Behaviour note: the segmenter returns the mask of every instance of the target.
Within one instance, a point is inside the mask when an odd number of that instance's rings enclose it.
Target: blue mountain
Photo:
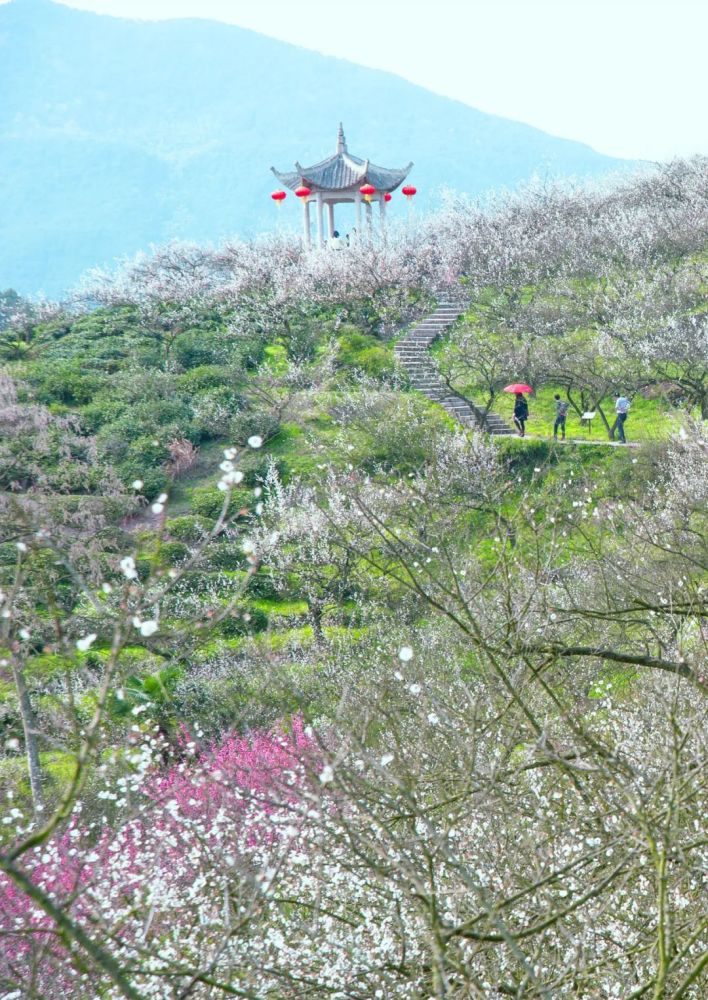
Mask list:
[[[410,179],[420,190],[419,207],[430,205],[443,186],[474,194],[502,186],[513,187],[532,176],[595,176],[627,166],[591,149],[429,92],[398,77],[332,58],[223,23],[189,19],[152,23],[95,15],[42,0],[16,0],[0,7],[0,288],[59,296],[88,268],[173,238],[215,241],[226,235],[251,235],[274,226],[275,209],[268,195],[275,185],[269,167],[291,170],[295,160],[310,164],[334,152],[338,122],[344,121],[351,152],[391,168],[415,162]],[[281,210],[282,222],[298,226],[299,215],[290,197]]]

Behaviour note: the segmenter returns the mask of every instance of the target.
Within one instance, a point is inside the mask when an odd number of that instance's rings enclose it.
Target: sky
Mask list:
[[[429,89],[485,111],[528,123],[555,135],[584,142],[608,155],[656,160],[708,152],[706,44],[708,37],[708,0],[424,0],[212,0],[62,0],[69,6],[117,16],[156,20],[174,17],[201,17],[228,22],[331,55],[392,72]]]

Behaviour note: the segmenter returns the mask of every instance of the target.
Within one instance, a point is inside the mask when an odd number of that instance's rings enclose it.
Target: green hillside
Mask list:
[[[539,192],[506,201],[491,215],[441,217],[404,238],[309,255],[287,239],[215,249],[166,247],[95,286],[88,302],[47,312],[7,296],[0,345],[0,772],[5,793],[0,831],[0,909],[13,919],[0,945],[0,983],[20,995],[29,976],[37,997],[259,997],[525,998],[641,996],[698,1000],[706,984],[702,824],[708,802],[705,706],[707,263],[705,162],[695,160],[606,193]],[[460,316],[430,353],[451,390],[508,415],[506,383],[525,378],[533,385],[529,438],[496,437],[460,424],[413,387],[396,360],[395,343],[441,301],[456,301]],[[628,447],[612,447],[600,422],[584,434],[577,415],[590,406],[610,421],[617,392],[629,395]],[[552,439],[553,394],[571,406],[566,443]]]

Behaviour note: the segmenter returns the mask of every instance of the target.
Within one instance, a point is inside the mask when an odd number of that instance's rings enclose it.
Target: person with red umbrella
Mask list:
[[[516,397],[514,407],[514,423],[521,437],[525,437],[525,424],[529,415],[529,410],[527,401],[522,393],[529,393],[533,391],[531,387],[525,384],[519,383],[514,383],[504,388],[504,391],[514,393]]]

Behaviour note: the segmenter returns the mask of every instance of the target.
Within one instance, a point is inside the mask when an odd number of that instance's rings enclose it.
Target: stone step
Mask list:
[[[460,318],[464,311],[464,306],[456,303],[441,302],[435,311],[410,330],[394,347],[395,356],[409,377],[412,388],[438,404],[451,416],[462,424],[479,428],[493,435],[508,436],[514,434],[514,430],[497,414],[484,415],[461,397],[451,393],[449,388],[439,377],[437,368],[427,351],[436,338]]]

